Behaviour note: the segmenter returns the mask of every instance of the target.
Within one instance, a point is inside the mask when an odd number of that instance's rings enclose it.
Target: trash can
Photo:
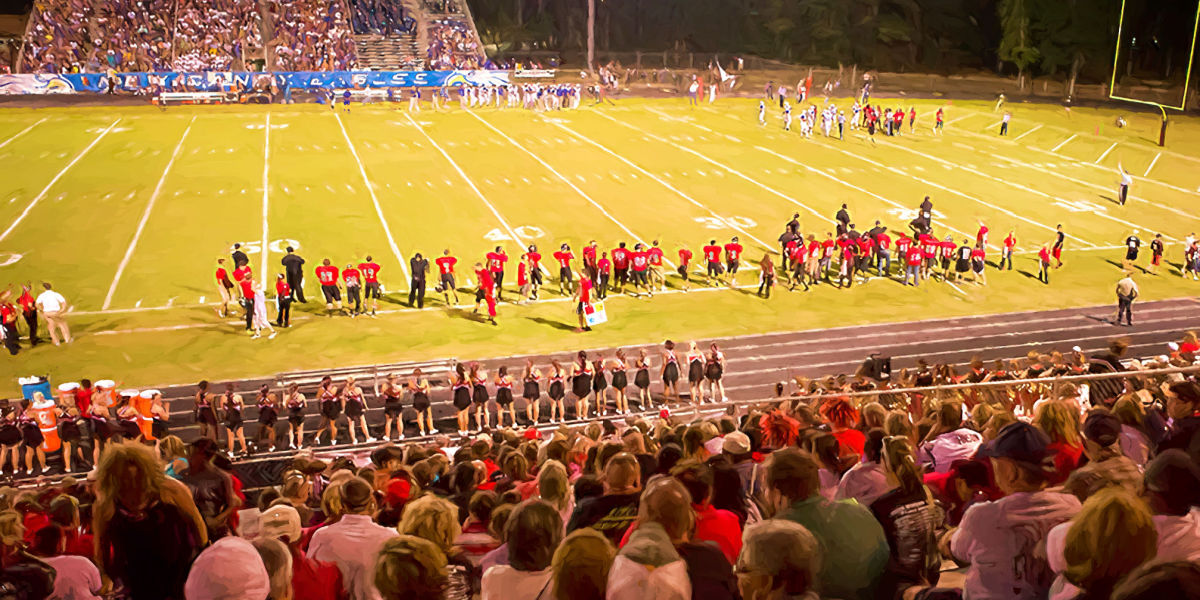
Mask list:
[[[34,393],[41,392],[45,398],[52,399],[53,395],[50,380],[46,377],[34,376],[20,378],[19,382],[21,386],[23,398],[32,401]]]

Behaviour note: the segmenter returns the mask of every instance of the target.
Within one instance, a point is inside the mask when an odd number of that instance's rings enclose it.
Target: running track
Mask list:
[[[1104,351],[1110,339],[1127,335],[1131,340],[1128,357],[1153,356],[1168,353],[1167,342],[1178,341],[1185,330],[1200,329],[1200,299],[1187,298],[1135,304],[1133,328],[1112,325],[1116,305],[1046,311],[1037,311],[742,336],[717,340],[728,360],[724,382],[730,400],[766,399],[772,396],[774,384],[797,375],[811,377],[852,373],[871,352],[891,357],[893,372],[915,365],[920,357],[934,363],[966,364],[976,355],[986,361],[1023,357],[1029,351],[1068,351],[1077,344],[1086,354]],[[171,401],[172,433],[191,441],[199,432],[191,422],[193,385],[163,389],[164,397]],[[435,421],[445,433],[455,430],[449,389],[444,382],[434,382],[432,398]],[[477,359],[491,379],[500,365],[506,365],[517,380],[526,358],[532,358],[545,374],[551,355]],[[371,398],[370,379],[358,381],[368,396],[368,423],[382,428],[382,401]],[[658,375],[658,346],[646,348],[652,358],[651,391],[657,399],[662,393]],[[271,379],[243,380],[237,386],[247,404],[251,403],[259,386]],[[308,398],[306,434],[315,431],[318,418],[312,389],[302,389]],[[257,431],[256,408],[246,406],[246,437],[251,440]],[[277,439],[286,443],[286,412],[281,410]],[[417,434],[410,409],[405,411],[409,436]],[[554,355],[566,368],[573,357],[573,351]],[[682,364],[688,340],[677,341],[676,352]],[[515,390],[518,416],[524,411],[519,381]],[[686,371],[683,367],[680,389],[687,393]],[[637,357],[637,347],[626,347],[627,357]],[[611,356],[614,348],[587,350]],[[223,383],[209,387],[214,392],[224,391]],[[569,393],[565,403],[571,412],[573,404]],[[545,403],[541,415],[548,416]],[[631,391],[633,376],[632,370],[629,375]]]

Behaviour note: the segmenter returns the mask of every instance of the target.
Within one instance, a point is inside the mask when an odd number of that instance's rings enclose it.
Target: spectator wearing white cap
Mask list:
[[[291,557],[291,586],[294,600],[336,600],[343,597],[343,585],[341,573],[336,565],[307,556],[301,546],[302,536],[301,519],[298,511],[285,500],[278,500],[279,504],[270,507],[260,515],[260,539],[266,538],[279,540],[286,544]]]
[[[744,492],[752,497],[757,497],[762,492],[760,465],[753,460],[752,443],[748,435],[740,431],[735,431],[725,435],[722,444],[721,453],[729,457],[735,469],[739,474]]]
[[[337,565],[342,575],[345,589],[352,600],[380,600],[380,595],[374,583],[375,563],[381,548],[386,541],[399,535],[396,530],[382,527],[373,522],[376,504],[371,487],[361,479],[351,478],[340,484],[340,495],[345,513],[336,523],[323,527],[313,534],[309,547],[309,556],[317,560],[329,561]]]
[[[187,600],[264,600],[271,592],[270,577],[258,552],[250,542],[234,536],[227,536],[217,541],[200,553],[192,565],[184,589]]]

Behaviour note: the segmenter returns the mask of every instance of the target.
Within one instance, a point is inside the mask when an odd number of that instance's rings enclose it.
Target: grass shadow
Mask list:
[[[526,319],[542,325],[546,325],[560,330],[569,331],[574,331],[575,325],[556,320],[549,319],[542,317],[525,317]]]
[[[487,323],[488,318],[487,318],[486,314],[475,313],[471,311],[459,308],[452,308],[454,307],[446,309],[451,317],[464,319],[480,323]]]
[[[1118,200],[1109,196],[1103,194],[1099,194],[1098,197],[1115,205],[1119,205],[1120,204]]]
[[[1020,269],[1016,271],[1027,278],[1038,280],[1037,274],[1024,270]]]

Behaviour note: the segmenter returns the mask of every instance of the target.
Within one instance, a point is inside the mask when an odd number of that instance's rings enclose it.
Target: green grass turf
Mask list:
[[[37,126],[0,147],[0,229],[17,223],[0,242],[0,266],[0,283],[49,280],[75,304],[70,321],[78,340],[67,348],[41,347],[0,362],[0,391],[15,392],[17,375],[50,373],[56,380],[111,377],[137,386],[266,374],[291,369],[454,356],[467,358],[864,323],[1110,303],[1124,238],[1136,227],[1147,244],[1156,231],[1169,237],[1168,262],[1180,262],[1180,241],[1199,224],[1200,119],[1173,119],[1166,150],[1158,148],[1156,115],[1014,103],[1009,138],[996,139],[999,117],[986,102],[902,101],[919,112],[916,134],[867,141],[863,130],[847,131],[846,141],[782,131],[777,108],[769,107],[767,127],[757,125],[755,99],[725,99],[696,109],[679,100],[624,100],[615,105],[538,115],[525,110],[428,111],[413,116],[385,105],[354,106],[350,115],[314,105],[258,107],[13,109],[0,113],[0,144],[37,122]],[[473,320],[462,310],[446,310],[431,288],[426,312],[403,311],[406,260],[417,250],[433,259],[447,246],[460,258],[460,285],[487,250],[500,243],[515,259],[524,243],[537,242],[553,272],[550,254],[565,240],[578,252],[584,243],[660,239],[671,261],[682,243],[697,253],[706,241],[740,235],[750,262],[772,249],[785,221],[799,211],[804,232],[823,234],[843,201],[863,230],[877,219],[902,230],[924,194],[933,195],[940,231],[973,236],[980,220],[989,226],[994,247],[1011,228],[1019,238],[1018,272],[988,271],[988,286],[929,284],[915,290],[877,279],[846,292],[826,287],[808,294],[779,292],[767,303],[745,290],[680,293],[608,302],[610,323],[585,336],[574,334],[571,305],[563,301],[519,307],[503,303],[498,328]],[[279,247],[293,241],[309,262],[307,295],[319,296],[310,268],[327,256],[341,267],[370,253],[382,267],[386,313],[374,320],[326,319],[316,301],[295,308],[294,327],[272,340],[248,340],[235,321],[220,322],[212,311],[214,261],[235,241],[262,243],[265,176],[267,241]],[[1059,222],[1068,233],[1066,264],[1046,287],[1036,282],[1033,255]],[[1139,276],[1143,300],[1194,295],[1200,284],[1178,278],[1171,267],[1161,277]],[[1118,161],[1134,174],[1133,200],[1124,208],[1115,204]],[[930,135],[936,107],[946,108],[945,135]],[[265,257],[269,273],[279,272],[279,251]],[[1116,114],[1126,114],[1129,128],[1113,127]],[[264,256],[253,252],[250,264],[260,273]],[[128,252],[130,259],[114,288],[118,266]],[[129,249],[153,196],[144,229]],[[561,300],[552,282],[543,296]]]

